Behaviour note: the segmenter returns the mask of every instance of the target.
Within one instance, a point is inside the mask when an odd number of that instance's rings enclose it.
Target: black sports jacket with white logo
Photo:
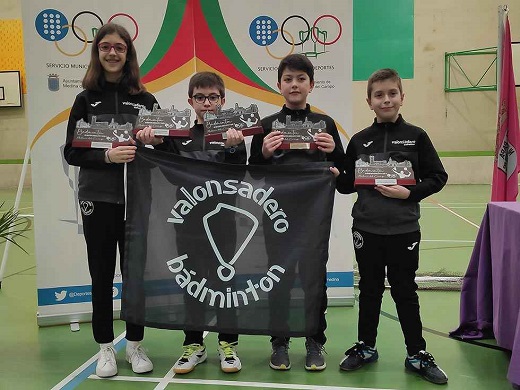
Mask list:
[[[441,190],[447,182],[448,176],[430,139],[424,130],[406,122],[400,114],[396,122],[379,123],[375,120],[371,126],[355,134],[351,139],[346,150],[344,171],[337,179],[337,190],[341,193],[350,193],[357,192],[358,196],[352,210],[353,228],[376,234],[388,235],[408,233],[419,230],[420,207],[419,202],[423,199]],[[398,199],[386,197],[375,190],[373,186],[360,186],[354,187],[355,171],[355,162],[360,158],[367,162],[370,158],[376,161],[387,161],[391,158],[398,161],[410,160],[416,183],[412,186],[405,186],[411,191],[408,199]]]
[[[344,158],[343,146],[334,120],[330,117],[323,114],[312,112],[308,103],[305,109],[299,110],[293,110],[284,105],[279,112],[262,119],[263,133],[254,135],[251,144],[251,151],[249,161],[250,164],[271,164],[276,165],[281,164],[304,163],[310,162],[333,161],[334,165],[339,167]],[[276,150],[271,158],[265,159],[262,153],[262,146],[265,136],[272,131],[272,124],[277,120],[284,123],[289,115],[292,121],[301,121],[308,120],[315,123],[323,120],[326,125],[326,131],[333,137],[335,144],[335,149],[329,154],[316,149],[306,150],[289,149],[287,150],[280,149]]]
[[[96,116],[98,122],[109,122],[113,119],[120,124],[131,122],[134,126],[141,106],[152,111],[153,104],[157,102],[154,96],[147,92],[131,95],[124,89],[117,84],[105,82],[102,91],[93,91],[85,90],[77,95],[70,114],[67,129],[66,143],[64,150],[64,158],[70,165],[79,166],[80,170],[78,182],[79,192],[78,196],[80,200],[100,201],[109,203],[124,204],[124,181],[123,176],[124,164],[106,164],[105,159],[105,149],[85,148],[72,147],[72,141],[77,121],[81,119],[90,124],[92,116]]]

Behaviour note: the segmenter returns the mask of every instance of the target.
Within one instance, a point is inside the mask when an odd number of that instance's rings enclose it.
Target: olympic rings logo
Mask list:
[[[92,43],[94,37],[101,26],[105,23],[101,17],[92,11],[81,11],[75,15],[70,23],[67,18],[61,11],[54,9],[45,9],[38,14],[35,20],[35,28],[37,32],[43,39],[54,43],[57,50],[64,55],[70,57],[75,57],[81,55],[87,48],[88,44]],[[68,52],[63,49],[58,42],[64,39],[68,34],[71,29],[73,34],[82,45],[77,52]],[[138,25],[134,17],[126,13],[115,13],[107,20],[107,24],[117,18],[127,18],[133,26],[135,31],[131,41],[133,41],[137,38],[139,31]],[[88,33],[90,34],[90,40],[89,38]]]
[[[301,46],[303,54],[309,57],[315,57],[328,51],[327,47],[336,43],[340,38],[342,34],[342,25],[340,21],[336,16],[329,14],[325,14],[318,17],[311,26],[309,22],[302,16],[298,15],[292,15],[286,18],[279,27],[277,22],[271,17],[266,15],[259,16],[252,20],[249,27],[249,36],[254,43],[260,46],[264,46],[268,55],[275,59],[281,59],[293,53],[296,46]],[[282,56],[277,56],[272,53],[269,47],[276,41],[279,35],[290,47],[289,51]],[[332,39],[329,36],[329,30],[336,30]],[[305,50],[308,45],[312,45],[309,50]]]

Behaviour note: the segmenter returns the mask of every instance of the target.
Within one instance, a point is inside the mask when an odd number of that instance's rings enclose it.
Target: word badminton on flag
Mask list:
[[[502,65],[499,80],[499,88],[500,94],[498,108],[497,133],[493,174],[491,201],[515,201],[518,194],[518,182],[520,147],[520,131],[512,59],[510,27],[508,17],[506,16],[501,42],[503,46],[498,48],[502,54]]]
[[[123,275],[122,318],[131,322],[157,328],[218,331],[225,333],[307,336],[316,333],[325,289],[326,267],[334,194],[334,178],[327,163],[262,166],[222,164],[191,159],[145,148],[138,148],[134,162],[128,165],[128,188],[125,257]]]

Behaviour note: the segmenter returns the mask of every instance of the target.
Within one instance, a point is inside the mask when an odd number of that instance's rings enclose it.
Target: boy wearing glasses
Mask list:
[[[278,87],[285,100],[285,104],[279,112],[267,117],[262,120],[263,134],[258,134],[253,137],[251,145],[251,155],[249,159],[249,164],[278,164],[309,163],[327,161],[333,161],[335,166],[339,167],[343,162],[344,156],[342,144],[334,120],[328,116],[311,111],[307,98],[314,86],[314,67],[308,58],[300,54],[292,54],[281,60],[278,69]],[[323,120],[326,124],[326,131],[315,136],[317,149],[311,150],[283,150],[279,149],[283,141],[283,136],[280,131],[272,130],[273,122],[278,121],[284,123],[289,115],[292,122],[309,120],[315,123]],[[305,369],[311,371],[320,371],[325,369],[326,365],[322,352],[326,339],[324,332],[326,327],[325,312],[327,306],[326,285],[326,280],[323,280],[323,298],[321,305],[318,333],[306,338],[306,344],[307,353],[305,363]],[[270,360],[270,368],[277,370],[290,370],[290,363],[288,351],[290,338],[285,335],[271,335],[272,352]],[[277,321],[287,322],[288,313],[286,311],[279,313],[271,313],[271,317]],[[273,253],[274,249],[267,243],[266,247],[270,259],[275,259],[277,254]],[[290,290],[278,293],[289,301],[290,297]],[[304,269],[299,269],[302,278],[311,277]],[[265,230],[266,242],[268,242],[269,231]]]
[[[188,102],[194,109],[196,116],[195,124],[190,130],[190,137],[166,137],[154,136],[153,128],[148,127],[136,133],[137,139],[144,143],[153,145],[157,148],[187,157],[207,161],[237,164],[247,164],[247,155],[243,135],[241,131],[230,129],[226,132],[226,140],[206,142],[204,138],[204,112],[216,112],[217,106],[223,106],[225,102],[225,87],[222,78],[213,72],[198,72],[190,78],[188,89]],[[184,330],[185,336],[182,355],[173,366],[174,373],[183,374],[191,372],[198,364],[204,362],[207,358],[206,348],[203,342],[203,331]],[[218,350],[222,371],[227,373],[238,372],[241,368],[241,362],[237,355],[238,334],[229,334],[219,333],[218,337],[219,343]],[[201,246],[198,258],[202,262],[215,257],[211,251],[206,251]],[[229,228],[225,233],[228,240],[236,239],[236,234],[233,230],[234,221],[230,221]],[[180,238],[177,243],[179,248],[186,244]],[[200,315],[196,313],[189,313],[193,316]],[[193,232],[195,236],[201,232]]]

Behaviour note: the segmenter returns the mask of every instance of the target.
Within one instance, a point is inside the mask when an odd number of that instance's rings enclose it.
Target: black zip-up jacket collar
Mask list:
[[[398,116],[395,122],[378,122],[376,117],[374,120],[372,126],[378,127],[382,129],[391,129],[399,126],[404,123],[406,123],[403,118],[401,114],[398,114]]]
[[[310,106],[310,104],[306,104],[306,107],[303,109],[298,109],[294,110],[289,108],[284,104],[280,112],[286,115],[290,115],[293,117],[303,117],[311,113],[312,112]]]

